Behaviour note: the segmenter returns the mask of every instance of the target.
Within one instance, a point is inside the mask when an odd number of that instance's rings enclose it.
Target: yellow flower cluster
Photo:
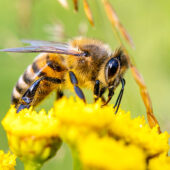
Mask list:
[[[95,168],[96,169],[112,170],[115,169],[115,170],[126,169],[138,170],[142,170],[146,169],[146,165],[145,163],[146,157],[144,153],[141,149],[134,145],[128,144],[130,145],[124,145],[126,144],[122,141],[116,141],[116,140],[109,137],[101,137],[97,136],[94,134],[88,136],[84,141],[83,140],[79,149],[80,153],[80,159],[83,163],[87,169]]]
[[[54,119],[53,119],[52,115],[53,113],[52,109],[46,114],[45,110],[41,110],[38,114],[37,112],[32,110],[32,109],[33,108],[21,110],[18,115],[16,112],[15,106],[14,108],[13,104],[3,120],[2,123],[6,131],[16,135],[19,136],[23,136],[25,133],[25,136],[29,136],[29,135],[39,137],[45,136],[47,137],[54,136],[58,136],[58,127],[57,129],[58,124],[58,120]]]
[[[132,143],[139,146],[140,147],[144,150],[145,150],[148,156],[153,156],[160,153],[165,152],[167,152],[169,148],[168,142],[168,138],[169,136],[167,132],[161,133],[159,136],[157,127],[155,127],[151,129],[148,124],[145,123],[144,117],[138,117],[132,120],[130,116],[130,113],[125,113],[124,111],[120,111],[115,117],[115,119],[112,119],[112,123],[109,130],[111,136],[123,139],[124,140],[128,143]]]
[[[75,158],[75,169],[78,170],[82,169],[85,170],[112,170],[120,169],[125,170],[131,169],[137,170],[135,169],[143,170],[149,168],[149,170],[155,170],[155,167],[161,167],[161,163],[165,167],[170,169],[169,157],[167,155],[169,147],[168,144],[168,133],[166,132],[159,134],[157,127],[151,129],[145,122],[144,117],[139,117],[132,119],[129,112],[126,112],[120,109],[115,116],[113,108],[111,105],[102,107],[100,101],[94,104],[85,104],[79,99],[75,100],[72,98],[68,99],[64,97],[60,100],[55,102],[54,107],[46,114],[44,110],[43,110],[38,113],[29,109],[24,109],[18,115],[13,105],[2,122],[7,134],[11,150],[15,153],[25,162],[37,162],[41,164],[50,157],[54,155],[61,144],[61,140],[67,143],[70,147]]]
[[[10,153],[9,151],[6,155],[1,149],[0,151],[0,170],[14,170],[14,166],[16,165],[16,160],[15,162],[16,156],[11,154]]]
[[[11,107],[7,114],[3,120],[2,122],[3,126],[7,133],[8,141],[10,148],[12,151],[14,153],[23,161],[26,169],[30,169],[30,167],[37,167],[37,168],[41,167],[43,163],[51,157],[55,155],[57,150],[60,148],[62,142],[60,138],[58,136],[58,121],[52,117],[52,111],[51,109],[47,115],[44,110],[42,110],[38,113],[34,111],[31,110],[33,109],[26,109],[22,110],[19,114],[16,113],[16,109],[12,105]]]
[[[169,148],[168,143],[168,134],[169,133],[165,132],[159,135],[157,127],[151,129],[146,123],[143,117],[139,117],[132,119],[129,112],[127,113],[120,109],[116,115],[114,113],[113,106],[108,106],[101,108],[101,103],[99,102],[95,104],[85,104],[81,101],[77,99],[76,103],[73,98],[68,99],[70,100],[64,99],[56,102],[54,106],[54,113],[59,121],[60,123],[60,135],[63,140],[70,145],[73,150],[78,152],[79,157],[80,161],[83,165],[84,169],[102,169],[106,170],[119,169],[146,169],[147,165],[146,163],[149,158],[154,157],[159,154],[163,153],[167,154]]]
[[[150,160],[149,164],[149,168],[147,169],[152,170],[169,170],[170,168],[170,157],[167,156],[167,154],[163,154],[159,155],[159,156],[154,158]]]

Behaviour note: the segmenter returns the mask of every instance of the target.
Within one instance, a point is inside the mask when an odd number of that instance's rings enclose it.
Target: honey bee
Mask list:
[[[88,88],[93,90],[94,95],[94,99],[96,102],[99,98],[103,98],[103,106],[107,104],[111,100],[115,90],[121,82],[122,87],[115,103],[116,111],[117,112],[123,95],[125,83],[124,74],[128,68],[128,62],[126,56],[121,48],[117,49],[113,53],[107,45],[98,40],[91,39],[87,38],[80,38],[80,37],[72,40],[67,43],[62,43],[47,41],[26,40],[23,42],[31,44],[29,46],[18,48],[4,49],[0,51],[8,52],[31,53],[40,53],[35,59],[32,64],[28,66],[25,72],[20,77],[13,90],[12,95],[11,103],[14,104],[18,112],[25,108],[33,107],[40,103],[50,92],[56,90],[57,94],[57,100],[63,96],[63,89],[70,89],[74,90],[77,96],[85,102],[86,102],[85,97],[81,88]],[[108,97],[106,101],[103,97],[103,95],[108,88]]]

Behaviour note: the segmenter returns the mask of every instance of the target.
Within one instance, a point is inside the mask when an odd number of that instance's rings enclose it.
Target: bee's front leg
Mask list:
[[[101,98],[103,103],[107,102],[106,101],[105,97],[102,95],[105,93],[106,89],[104,86],[103,88],[101,88],[99,97]]]
[[[107,101],[101,106],[104,106],[108,104],[112,98],[114,94],[114,88],[109,88],[108,98]]]
[[[121,78],[121,81],[122,87],[120,91],[119,95],[114,106],[114,108],[117,107],[115,113],[116,114],[119,108],[121,100],[123,95],[125,83],[125,79]]]
[[[85,102],[86,102],[85,97],[82,90],[78,87],[78,81],[75,75],[72,71],[69,71],[70,80],[71,82],[74,86],[74,90],[77,96]]]

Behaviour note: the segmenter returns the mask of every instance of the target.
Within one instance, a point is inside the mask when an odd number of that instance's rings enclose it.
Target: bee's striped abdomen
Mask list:
[[[19,103],[20,104],[22,103],[21,99],[24,94],[27,90],[35,81],[41,77],[45,77],[45,78],[41,83],[41,84],[38,88],[36,93],[32,101],[31,105],[35,106],[36,105],[44,98],[54,89],[56,89],[60,83],[67,68],[63,65],[59,55],[51,54],[40,54],[34,61],[31,65],[29,65],[23,75],[21,75],[16,85],[13,90],[12,97],[12,104],[15,104],[17,108]]]
[[[23,75],[21,75],[13,90],[12,95],[11,103],[17,105],[19,102],[21,98],[26,91],[35,79],[35,74],[32,69],[32,65],[29,65]]]

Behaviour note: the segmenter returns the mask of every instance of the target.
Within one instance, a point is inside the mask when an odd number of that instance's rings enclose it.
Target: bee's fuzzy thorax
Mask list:
[[[112,52],[110,48],[107,44],[105,44],[101,41],[94,39],[86,38],[82,37],[78,37],[69,42],[72,48],[78,49],[79,50],[83,50],[83,47],[86,46],[86,47],[92,45],[100,47],[101,51],[105,51],[105,54],[106,52],[108,56],[111,56]]]

